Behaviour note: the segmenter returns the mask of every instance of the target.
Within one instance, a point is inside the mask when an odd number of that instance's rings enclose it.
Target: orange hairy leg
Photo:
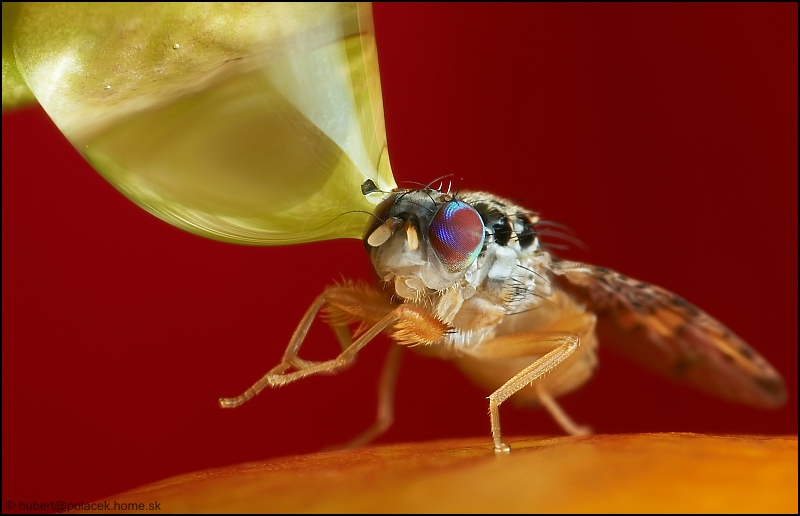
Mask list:
[[[348,366],[363,347],[382,331],[388,331],[396,342],[403,345],[428,343],[440,339],[450,327],[414,305],[392,303],[388,296],[381,292],[368,287],[348,284],[328,288],[314,301],[305,314],[290,340],[281,362],[242,394],[233,398],[222,398],[218,401],[223,408],[236,408],[251,399],[268,386],[279,387],[314,374],[332,374]],[[299,358],[298,353],[316,316],[324,306],[326,312],[325,317],[334,330],[344,349],[335,359],[324,361],[309,361]],[[380,433],[374,428],[383,428],[391,419],[391,399],[399,358],[390,353],[382,382],[380,397],[383,409],[379,406],[378,422],[366,432]],[[350,323],[359,323],[353,341],[347,327]],[[365,433],[359,440],[370,435]]]
[[[594,333],[596,319],[560,292],[554,292],[550,302],[537,311],[538,319],[531,324],[531,319],[517,319],[508,326],[500,328],[500,335],[488,339],[471,349],[469,353],[455,358],[457,366],[482,387],[493,393],[489,398],[493,437],[496,451],[505,451],[500,435],[498,406],[511,396],[516,402],[543,406],[566,432],[573,435],[591,434],[591,428],[574,423],[554,399],[575,390],[591,378],[597,362],[596,356],[597,340]]]
[[[499,405],[525,387],[539,380],[558,366],[579,348],[580,338],[577,334],[552,332],[522,332],[486,341],[481,344],[482,352],[493,358],[515,358],[526,355],[531,356],[541,356],[507,381],[488,397],[491,428],[495,452],[507,452],[511,449],[502,440],[499,415]],[[566,416],[556,404],[558,415]],[[545,407],[550,411],[550,405],[544,403]],[[541,355],[546,350],[545,354]]]
[[[388,429],[394,421],[394,394],[403,350],[402,346],[392,346],[389,351],[380,378],[378,392],[378,401],[376,419],[374,423],[361,434],[344,445],[336,448],[356,448],[368,444]]]

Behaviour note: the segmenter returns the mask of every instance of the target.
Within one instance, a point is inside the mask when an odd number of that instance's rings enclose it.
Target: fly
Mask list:
[[[512,396],[523,403],[542,405],[568,435],[590,434],[590,429],[572,421],[555,399],[578,388],[590,379],[597,365],[596,324],[609,324],[615,329],[615,339],[607,344],[638,362],[669,377],[724,399],[763,408],[778,407],[787,400],[786,388],[778,372],[750,346],[714,318],[669,291],[598,266],[559,259],[542,247],[539,238],[543,224],[537,214],[484,191],[456,193],[426,187],[419,189],[394,189],[377,207],[362,239],[381,282],[379,286],[348,283],[327,287],[310,306],[291,339],[280,363],[238,397],[218,400],[223,409],[240,406],[267,387],[279,387],[313,374],[338,372],[349,365],[361,349],[383,331],[396,343],[389,354],[380,383],[378,418],[352,445],[364,444],[386,430],[391,422],[394,387],[402,347],[453,361],[466,375],[488,391],[491,432],[496,453],[511,450],[502,440],[498,407]],[[297,355],[312,323],[320,314],[333,329],[344,351],[328,361],[307,361]],[[364,195],[380,193],[372,180],[361,185]]]

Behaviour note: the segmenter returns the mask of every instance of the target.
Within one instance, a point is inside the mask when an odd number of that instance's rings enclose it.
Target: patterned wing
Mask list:
[[[764,358],[721,323],[675,294],[657,286],[632,279],[609,269],[581,263],[554,259],[551,267],[555,284],[586,305],[588,309],[598,314],[598,324],[614,331],[615,339],[607,344],[631,359],[668,377],[730,401],[765,408],[775,408],[785,403],[787,396],[785,385],[780,375]]]

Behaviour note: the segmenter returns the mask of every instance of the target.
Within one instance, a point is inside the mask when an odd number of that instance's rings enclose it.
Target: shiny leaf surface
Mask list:
[[[203,236],[238,243],[272,245],[348,237],[359,238],[379,195],[363,196],[358,186],[370,178],[384,191],[394,187],[387,151],[371,7],[367,4],[330,3],[206,4],[58,4],[22,4],[15,27],[14,54],[22,77],[55,123],[81,153],[118,189],[143,208],[174,225]]]

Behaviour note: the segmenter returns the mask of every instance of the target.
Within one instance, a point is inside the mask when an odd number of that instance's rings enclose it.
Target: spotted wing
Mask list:
[[[786,402],[786,388],[780,375],[764,358],[721,323],[675,294],[657,286],[629,278],[612,270],[582,263],[554,260],[552,265],[553,279],[556,285],[586,305],[588,309],[598,315],[598,324],[612,330],[615,342],[604,343],[639,363],[671,378],[727,400],[763,408],[774,408]]]

